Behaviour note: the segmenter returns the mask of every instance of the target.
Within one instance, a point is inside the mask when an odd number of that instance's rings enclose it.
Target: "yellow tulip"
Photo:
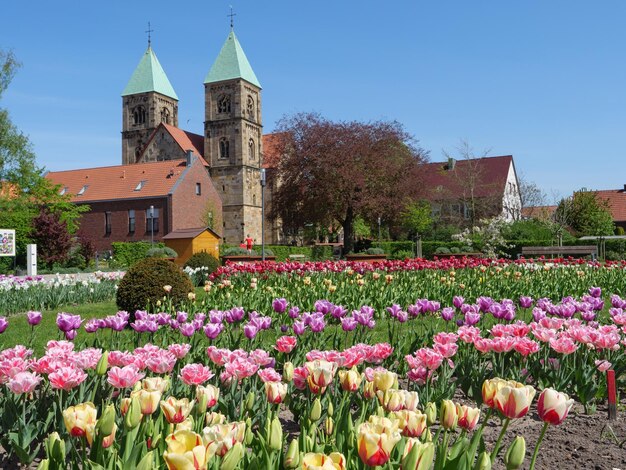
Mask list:
[[[503,386],[496,394],[494,400],[496,409],[502,413],[506,417],[510,419],[516,419],[522,417],[527,414],[536,392],[532,386],[526,385],[517,386],[515,384]]]
[[[288,385],[284,383],[280,382],[265,382],[265,388],[266,396],[268,403],[275,404],[280,404],[284,399],[287,393]]]
[[[169,396],[165,401],[161,401],[160,404],[161,409],[167,421],[174,424],[183,422],[191,411],[195,401],[190,402],[188,398],[178,399]]]
[[[204,428],[203,433],[203,440],[210,454],[214,454],[223,457],[233,446],[237,442],[243,443],[245,437],[246,427],[245,422],[241,421],[242,422],[237,422],[222,424],[217,424]]]
[[[383,465],[389,460],[391,452],[397,443],[401,440],[401,436],[398,430],[399,421],[377,416],[371,416],[368,422],[362,423],[357,430],[357,434],[358,454],[365,465],[372,466]]]
[[[169,435],[166,439],[167,449],[163,455],[169,470],[197,470],[206,468],[208,459],[211,455],[208,455],[207,449],[199,435],[193,432],[185,430],[181,430]]]
[[[458,425],[459,427],[468,431],[473,431],[477,425],[480,415],[480,409],[478,408],[469,407],[465,405],[461,405],[457,403],[456,406],[458,418]]]
[[[509,381],[497,377],[492,379],[488,379],[483,382],[482,389],[482,393],[483,403],[490,408],[494,408],[494,399],[497,391],[509,383]]]
[[[169,379],[165,379],[161,377],[150,377],[148,378],[144,378],[141,383],[141,387],[145,390],[150,391],[158,391],[164,393],[169,387],[170,383]]]
[[[302,464],[302,470],[346,470],[346,460],[342,453],[334,452],[329,455],[318,453],[308,453],[303,457]]]
[[[393,372],[386,370],[378,370],[374,372],[373,384],[374,382],[374,389],[377,391],[386,391],[392,388],[397,382],[397,374]]]
[[[402,466],[403,470],[425,470],[430,469],[434,458],[435,450],[435,445],[431,442],[422,443],[418,438],[409,438],[405,447],[402,462]]]
[[[206,412],[207,409],[212,407],[216,405],[218,401],[219,397],[219,388],[215,386],[211,385],[202,386],[201,384],[196,387],[196,399],[199,404],[201,403],[203,407],[201,410],[199,407],[199,412],[202,413]]]
[[[342,390],[351,392],[355,392],[359,388],[362,381],[362,376],[357,369],[355,365],[352,369],[348,370],[340,370],[338,373],[341,386]]]
[[[399,428],[404,436],[411,437],[420,437],[426,429],[427,425],[427,416],[419,411],[402,410],[390,414],[389,417],[397,419],[399,423]]]
[[[62,412],[65,425],[71,436],[78,437],[86,437],[90,445],[92,444],[95,426],[97,418],[97,410],[92,402],[88,402],[78,405],[69,407]]]
[[[336,363],[323,360],[317,360],[304,363],[309,373],[307,378],[310,390],[314,393],[323,393],[328,385],[332,382],[337,368]]]
[[[444,430],[450,430],[455,428],[457,424],[458,417],[456,407],[454,403],[450,400],[443,400],[441,405],[440,412],[440,424]]]
[[[140,403],[141,411],[142,415],[151,415],[158,407],[162,394],[160,391],[156,390],[151,391],[144,389],[140,389],[131,393],[131,398],[136,397]]]
[[[216,412],[207,412],[205,416],[205,422],[206,426],[209,426],[217,424],[222,424],[226,423],[226,416],[220,413]]]

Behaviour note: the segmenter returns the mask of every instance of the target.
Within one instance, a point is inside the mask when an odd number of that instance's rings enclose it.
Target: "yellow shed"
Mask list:
[[[197,228],[176,230],[169,233],[163,237],[166,246],[171,248],[177,252],[178,256],[174,261],[181,266],[194,254],[204,251],[219,259],[219,248],[220,236],[211,229],[207,228]]]

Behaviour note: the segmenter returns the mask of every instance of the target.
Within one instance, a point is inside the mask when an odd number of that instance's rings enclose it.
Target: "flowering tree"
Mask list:
[[[287,117],[280,122],[277,130],[280,136],[276,146],[276,153],[281,156],[276,168],[277,188],[273,196],[271,215],[275,219],[281,219],[284,227],[288,229],[300,228],[308,224],[327,224],[337,221],[342,225],[344,233],[344,249],[350,252],[354,241],[354,221],[359,215],[368,220],[376,220],[379,216],[388,221],[396,220],[407,200],[415,197],[419,188],[418,177],[419,163],[425,159],[427,153],[417,146],[413,138],[396,122],[332,122],[317,114],[302,113]]]
[[[479,225],[467,228],[458,234],[452,236],[452,238],[465,244],[471,249],[479,249],[482,253],[491,258],[496,258],[500,255],[506,255],[501,249],[508,248],[507,243],[503,235],[503,230],[510,224],[501,216],[493,218],[480,220]]]

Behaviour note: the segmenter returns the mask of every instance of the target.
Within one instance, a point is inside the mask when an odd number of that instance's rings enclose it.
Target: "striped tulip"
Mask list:
[[[206,445],[205,447],[200,436],[192,431],[181,430],[169,435],[166,439],[167,450],[162,454],[169,470],[197,470],[206,468],[208,458]]]
[[[346,460],[342,453],[334,452],[329,455],[318,453],[308,453],[304,455],[302,462],[302,470],[346,470]]]
[[[392,451],[396,444],[401,440],[401,436],[398,430],[398,422],[383,417],[375,416],[371,416],[369,421],[361,424],[358,428],[358,436],[357,440],[359,456],[364,464],[373,467],[380,465],[384,465],[389,459]]]
[[[494,400],[495,404],[495,408],[507,418],[512,419],[516,419],[525,416],[528,411],[536,392],[532,386],[528,385],[525,386],[515,382],[511,382],[502,388],[496,393]]]
[[[565,420],[573,404],[573,400],[569,399],[568,395],[559,392],[551,388],[545,388],[540,395],[537,404],[538,415],[543,421],[553,425],[559,425]]]

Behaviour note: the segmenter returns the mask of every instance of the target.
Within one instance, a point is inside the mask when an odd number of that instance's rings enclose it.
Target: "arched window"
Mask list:
[[[218,113],[230,113],[231,111],[231,100],[230,95],[221,95],[218,100]]]
[[[252,96],[248,95],[247,100],[247,112],[250,119],[254,119],[254,100]]]
[[[220,139],[219,144],[219,155],[220,159],[225,159],[229,158],[229,143],[228,139],[224,137]]]
[[[162,108],[161,113],[161,122],[162,122],[169,125],[170,123],[170,114],[169,109],[165,108]]]
[[[253,139],[251,138],[249,141],[249,146],[248,144],[249,150],[249,159],[250,161],[254,161],[255,159],[255,143]]]
[[[134,125],[143,124],[146,122],[146,112],[144,107],[142,106],[137,106],[133,111],[133,115]]]

